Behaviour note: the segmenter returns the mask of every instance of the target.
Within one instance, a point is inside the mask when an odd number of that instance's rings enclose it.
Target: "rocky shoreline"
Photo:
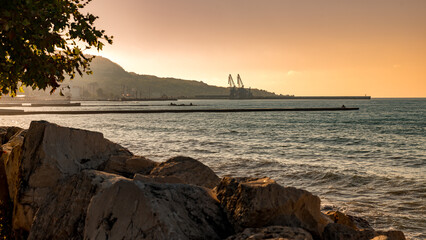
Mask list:
[[[406,239],[401,231],[376,231],[363,218],[347,215],[337,211],[321,212],[319,198],[307,191],[291,187],[283,187],[270,178],[224,177],[220,178],[209,168],[197,160],[187,157],[176,157],[160,163],[133,154],[123,147],[104,138],[101,133],[63,127],[44,121],[34,121],[27,131],[16,127],[0,127],[0,238],[29,239],[227,239],[231,240],[250,239],[320,239],[329,240],[358,239],[393,240]]]

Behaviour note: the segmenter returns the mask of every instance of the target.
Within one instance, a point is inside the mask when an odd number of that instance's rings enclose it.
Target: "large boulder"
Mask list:
[[[243,232],[230,236],[225,240],[311,240],[313,239],[310,233],[303,229],[299,228],[280,226],[270,226],[263,228],[246,228]]]
[[[97,195],[91,201],[87,212],[84,239],[94,239],[98,240],[109,239],[222,239],[232,234],[232,228],[218,202],[210,190],[202,187],[185,184],[162,184],[138,180],[125,179],[120,181]]]
[[[3,150],[3,149],[0,142],[0,204],[2,204],[8,202],[9,202],[9,190],[7,180],[6,169],[5,171],[4,160],[7,158],[3,156],[3,154],[7,154],[7,152]],[[1,131],[1,127],[0,129]]]
[[[356,230],[373,230],[373,229],[368,222],[364,219],[363,218],[349,215],[347,215],[339,211],[329,211],[325,213],[334,223],[345,225],[352,228]]]
[[[128,178],[133,178],[136,173],[144,175],[148,174],[152,171],[154,167],[158,166],[158,163],[141,156],[134,156],[130,157],[126,155],[121,155],[117,156],[114,156],[109,159],[103,170],[106,172],[118,174],[124,176]]]
[[[240,178],[224,177],[215,189],[218,198],[222,206],[225,210],[231,222],[238,232],[245,228],[258,228],[275,225],[296,227],[300,227],[309,231],[315,238],[319,238],[324,228],[331,221],[320,213],[320,199],[307,191],[289,187],[283,187],[279,185],[273,180],[269,178]]]
[[[1,126],[0,129],[0,145],[1,145],[7,142],[8,141],[4,141],[3,139],[4,137],[7,133],[7,131],[9,127],[7,127]]]
[[[50,195],[52,191],[61,181],[86,169],[103,170],[111,158],[119,156],[123,159],[123,156],[132,157],[132,155],[129,151],[117,144],[105,139],[101,133],[71,128],[63,127],[43,121],[37,121],[31,123],[23,141],[19,139],[21,145],[17,144],[11,147],[11,153],[7,155],[7,159],[5,159],[6,173],[11,173],[8,175],[9,191],[14,205],[13,224],[14,228],[29,231],[35,215],[39,208],[45,201],[46,197]]]
[[[110,187],[116,182],[124,179],[124,177],[93,170],[85,170],[80,173],[66,179],[56,186],[36,213],[28,239],[83,239],[84,229],[87,209],[92,197],[102,190]]]
[[[372,239],[379,240],[405,240],[405,237],[402,231],[374,231],[373,229],[357,230],[349,226],[341,224],[335,223],[329,223],[325,228],[322,236],[323,240],[368,240]]]
[[[32,122],[25,138],[22,158],[23,170],[22,175],[23,181],[35,187],[42,187],[40,188],[55,186],[57,180],[80,172],[85,169],[96,169],[103,170],[110,158],[120,156],[128,156],[129,158],[133,156],[128,150],[119,145],[104,138],[102,133],[64,127],[43,121]]]
[[[12,239],[11,233],[12,231],[12,223],[11,225],[13,207],[12,207],[9,194],[9,190],[7,180],[7,176],[5,168],[4,161],[5,157],[2,155],[7,152],[3,150],[1,145],[5,142],[9,140],[9,138],[4,137],[7,133],[7,127],[0,127],[0,239]]]
[[[7,179],[5,170],[4,165],[1,158],[1,152],[0,154],[0,204],[2,204],[6,203],[10,201],[8,184],[7,183]]]
[[[335,223],[329,223],[325,228],[322,236],[323,240],[369,240],[375,237],[376,235],[374,231],[375,230],[358,231],[351,227],[346,225]]]
[[[149,175],[135,174],[134,178],[132,179],[145,182],[164,183],[184,183],[181,179],[173,176],[153,176]]]
[[[185,183],[192,184],[209,188],[214,188],[220,181],[219,177],[208,167],[202,163],[192,158],[188,157],[179,156],[170,159],[167,161],[160,164],[151,171],[150,175],[157,176],[171,176],[179,178]]]
[[[401,231],[393,230],[389,230],[391,231],[376,231],[377,236],[371,240],[406,240],[404,233]]]
[[[26,131],[20,128],[14,127],[0,127],[0,199],[0,238],[10,239],[19,237],[20,235],[16,232],[14,235],[12,228],[13,206],[11,199],[11,194],[16,195],[17,191],[16,187],[19,182],[19,177],[18,172],[21,148]]]
[[[22,147],[26,131],[21,129],[21,130],[17,132],[12,136],[8,138],[6,143],[1,146],[0,158],[0,162],[3,173],[7,181],[5,182],[7,187],[7,191],[10,198],[15,199],[18,192],[18,188],[20,183],[20,173],[21,157]]]
[[[0,145],[7,143],[9,140],[11,138],[17,133],[24,130],[18,127],[0,127]]]

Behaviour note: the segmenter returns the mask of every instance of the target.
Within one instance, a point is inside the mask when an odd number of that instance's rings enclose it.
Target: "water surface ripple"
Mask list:
[[[373,99],[356,101],[346,100],[249,100],[241,101],[219,100],[185,100],[177,103],[194,104],[191,108],[320,107],[338,107],[343,104],[348,107],[359,107],[360,111],[328,112],[257,112],[235,113],[176,113],[81,115],[39,115],[18,117],[14,116],[0,116],[0,125],[14,125],[27,128],[31,120],[47,120],[61,125],[103,132],[105,137],[126,147],[136,154],[143,155],[157,161],[163,161],[172,156],[183,155],[194,157],[209,166],[220,176],[230,175],[237,176],[269,176],[286,186],[293,186],[306,189],[320,196],[323,206],[331,206],[348,213],[364,217],[377,229],[395,229],[404,231],[411,239],[426,239],[426,99]],[[70,110],[147,109],[164,109],[171,108],[167,102],[137,102],[133,103],[101,102],[84,102],[81,107],[70,108]],[[28,108],[17,109],[36,110],[64,110],[64,108],[54,107]],[[172,108],[188,108],[188,106],[178,107]]]

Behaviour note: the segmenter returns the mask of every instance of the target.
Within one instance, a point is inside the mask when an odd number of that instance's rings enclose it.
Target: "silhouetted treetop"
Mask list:
[[[83,13],[82,9],[92,0],[0,0],[0,95],[5,94],[15,95],[20,86],[27,86],[36,89],[45,89],[52,86],[52,91],[58,88],[68,74],[72,80],[77,74],[91,73],[89,66],[93,56],[88,57],[83,54],[83,50],[90,48],[101,50],[104,44],[101,40],[112,43],[112,37],[106,36],[104,30],[97,30],[93,23],[98,17],[88,13]]]

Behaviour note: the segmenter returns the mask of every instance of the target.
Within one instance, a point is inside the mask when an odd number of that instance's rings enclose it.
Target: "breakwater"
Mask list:
[[[350,111],[359,110],[359,108],[352,108],[341,107],[337,108],[249,108],[227,109],[178,109],[140,110],[103,110],[89,111],[91,110],[83,111],[34,111],[4,110],[0,110],[0,115],[25,115],[48,114],[52,115],[73,114],[120,114],[143,113],[186,113],[207,112],[211,112],[218,113],[222,112],[226,113],[231,112],[280,112],[303,111]]]
[[[193,98],[196,99],[231,99],[238,100],[245,99],[262,100],[260,99],[269,100],[279,99],[284,100],[370,100],[372,96],[294,96],[290,95],[278,96],[255,96],[244,98],[232,98],[228,95],[198,95]]]

